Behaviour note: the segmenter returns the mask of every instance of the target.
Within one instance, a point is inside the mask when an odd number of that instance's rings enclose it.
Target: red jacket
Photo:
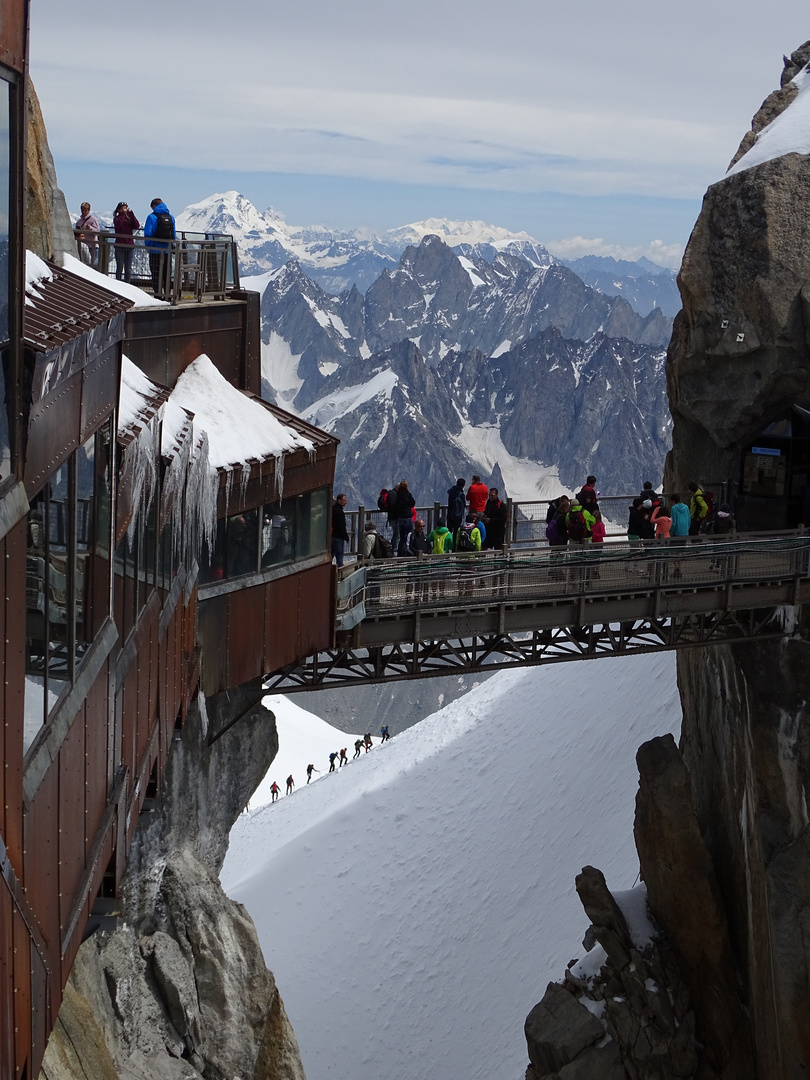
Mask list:
[[[477,513],[484,511],[489,495],[489,490],[488,486],[482,483],[475,483],[470,485],[467,492],[467,500],[470,507],[470,511]]]

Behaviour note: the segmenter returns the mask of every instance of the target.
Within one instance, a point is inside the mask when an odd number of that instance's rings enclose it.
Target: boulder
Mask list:
[[[550,982],[543,997],[529,1014],[524,1026],[530,1060],[537,1074],[541,1077],[557,1072],[570,1063],[584,1050],[602,1039],[605,1034],[603,1025],[560,984]]]

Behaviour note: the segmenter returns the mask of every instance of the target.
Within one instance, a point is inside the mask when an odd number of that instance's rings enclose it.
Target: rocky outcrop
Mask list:
[[[695,1020],[687,990],[671,948],[646,915],[639,920],[637,914],[643,888],[633,898],[636,918],[632,931],[623,911],[607,888],[603,875],[593,867],[585,867],[576,880],[578,894],[592,923],[583,942],[587,955],[570,963],[562,984],[550,983],[543,998],[527,1017],[525,1029],[530,1061],[526,1080],[687,1080],[697,1075],[698,1045],[695,1038]],[[701,1078],[716,1075],[703,1071]]]
[[[58,186],[54,164],[47,140],[47,135],[38,99],[32,85],[29,80],[27,99],[27,165],[25,239],[26,247],[42,258],[60,261],[65,252],[76,254],[76,246],[65,198]]]
[[[261,686],[248,685],[193,707],[172,748],[161,799],[154,811],[143,813],[126,875],[119,928],[110,933],[97,933],[81,946],[45,1057],[41,1080],[155,1080],[234,1080],[305,1080],[297,1044],[271,973],[266,968],[253,924],[245,909],[224,895],[218,880],[230,829],[278,750],[274,717],[261,705]]]
[[[646,744],[637,755],[641,779],[636,811],[635,837],[650,907],[694,1012],[696,1078],[779,1080],[806,1076],[810,1068],[810,822],[807,797],[810,778],[810,619],[801,611],[789,607],[781,613],[790,637],[683,652],[678,655],[678,679],[684,718],[679,748],[670,737]],[[768,424],[795,405],[810,406],[810,156],[791,152],[727,176],[708,190],[678,277],[684,308],[676,318],[667,360],[667,379],[674,429],[665,482],[666,490],[683,490],[689,479],[738,477],[741,449]],[[735,161],[755,143],[757,134],[796,99],[796,86],[789,81],[810,61],[810,41],[786,61],[781,88],[764,103]],[[631,1014],[638,1024],[645,1004],[640,1000]]]

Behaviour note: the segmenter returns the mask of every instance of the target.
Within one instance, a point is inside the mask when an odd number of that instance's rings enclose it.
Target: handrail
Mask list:
[[[586,595],[622,595],[663,591],[679,591],[717,585],[756,585],[765,581],[799,580],[808,577],[810,566],[810,535],[795,531],[787,535],[767,535],[749,539],[705,538],[681,545],[650,541],[642,547],[593,545],[577,549],[550,548],[521,552],[484,552],[479,554],[427,555],[416,559],[366,561],[365,611],[367,616],[394,616],[413,610],[452,606],[478,607],[503,603],[523,603]]]
[[[234,237],[224,234],[178,231],[175,239],[145,237],[139,233],[128,235],[103,230],[98,233],[97,269],[101,273],[152,291],[154,295],[175,305],[184,300],[225,299],[228,292],[239,288],[238,254]]]

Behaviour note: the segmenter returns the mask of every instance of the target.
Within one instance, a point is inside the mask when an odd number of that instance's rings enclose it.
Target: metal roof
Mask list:
[[[39,351],[52,350],[107,322],[115,316],[134,307],[131,301],[49,262],[45,263],[53,275],[51,279],[42,278],[26,290],[23,318],[23,337],[25,344]]]

